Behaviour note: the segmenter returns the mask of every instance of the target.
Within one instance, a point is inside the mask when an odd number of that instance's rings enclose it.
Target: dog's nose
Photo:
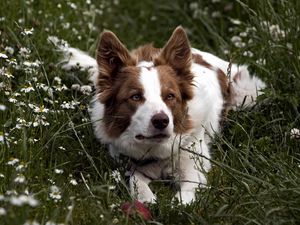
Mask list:
[[[155,128],[160,130],[164,129],[168,126],[169,122],[169,118],[164,112],[160,112],[160,113],[155,114],[151,119],[152,124]]]

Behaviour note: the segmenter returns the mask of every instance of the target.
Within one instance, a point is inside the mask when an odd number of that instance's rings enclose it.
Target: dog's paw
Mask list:
[[[152,193],[148,193],[144,195],[139,195],[138,197],[138,201],[142,202],[143,203],[156,203],[156,198],[154,194]]]
[[[194,191],[181,191],[176,194],[174,198],[178,199],[179,203],[186,205],[190,204],[191,203],[195,200],[195,195]]]

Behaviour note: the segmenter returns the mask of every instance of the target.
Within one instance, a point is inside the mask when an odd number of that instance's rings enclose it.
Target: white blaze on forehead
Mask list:
[[[146,102],[159,103],[163,102],[162,101],[161,96],[161,86],[159,78],[159,75],[156,69],[152,67],[153,68],[147,68],[141,67],[141,72],[140,81],[143,86],[144,90],[144,95]]]
[[[139,67],[143,67],[150,68],[154,66],[154,64],[155,63],[146,61],[143,61],[139,62],[137,66]]]
[[[154,115],[158,113],[163,112],[168,116],[170,121],[171,121],[165,130],[167,133],[171,133],[174,127],[173,124],[173,118],[172,113],[163,100],[161,96],[161,85],[159,77],[160,75],[155,67],[150,68],[146,67],[141,67],[141,71],[139,80],[142,86],[143,86],[145,102],[139,107],[135,114],[132,118],[131,128],[135,131],[132,133],[138,134],[142,134],[145,136],[153,136],[153,128],[151,124],[151,119]]]

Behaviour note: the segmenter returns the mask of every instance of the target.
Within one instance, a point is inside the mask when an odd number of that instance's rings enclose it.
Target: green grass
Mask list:
[[[6,110],[0,110],[0,224],[50,223],[79,224],[284,224],[300,224],[300,139],[291,138],[290,131],[294,128],[300,129],[300,45],[299,37],[300,27],[300,2],[296,0],[232,1],[228,0],[214,1],[135,1],[131,0],[99,1],[55,1],[14,0],[0,2],[0,53],[4,53],[8,58],[0,58],[0,106]],[[216,137],[212,146],[213,168],[209,175],[209,188],[199,190],[196,202],[186,207],[171,203],[172,192],[166,185],[154,184],[161,203],[149,206],[153,217],[151,221],[145,221],[138,216],[128,218],[122,213],[120,205],[131,199],[124,181],[124,169],[116,165],[110,158],[105,148],[95,139],[87,110],[91,96],[71,89],[72,84],[88,84],[86,72],[74,71],[67,73],[57,65],[60,55],[46,39],[50,36],[56,36],[67,41],[73,46],[94,54],[99,33],[105,29],[113,30],[130,49],[147,42],[151,42],[160,47],[166,42],[176,25],[183,25],[187,30],[191,42],[194,47],[217,54],[225,59],[248,64],[251,70],[269,84],[255,107],[230,113],[224,132]],[[117,169],[123,178],[116,181],[112,175]],[[73,108],[66,109],[66,102],[77,102]],[[24,30],[34,29],[32,35],[23,35]],[[23,46],[31,52],[22,53]],[[41,62],[35,66],[27,62]],[[20,160],[12,166],[13,159]]]

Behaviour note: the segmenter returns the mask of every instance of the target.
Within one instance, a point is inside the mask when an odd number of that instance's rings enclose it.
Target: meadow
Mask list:
[[[106,224],[289,224],[300,224],[300,218],[300,10],[300,1],[296,0],[203,0],[145,1],[125,0],[68,0],[64,1],[12,0],[1,0],[0,5],[0,225]],[[73,46],[94,55],[99,33],[105,29],[112,30],[130,49],[152,41],[156,47],[162,47],[178,24],[186,29],[192,46],[215,54],[227,60],[249,65],[250,71],[265,81],[268,86],[253,107],[230,112],[222,133],[217,135],[212,144],[213,168],[208,175],[208,188],[199,189],[196,202],[185,207],[171,201],[174,191],[160,182],[153,184],[159,198],[159,203],[148,205],[152,215],[151,220],[145,220],[138,214],[127,217],[121,209],[122,203],[132,201],[125,183],[124,167],[119,167],[109,156],[106,148],[94,138],[88,110],[93,91],[87,78],[87,72],[77,69],[67,72],[62,69],[60,64],[61,52],[57,51],[56,44]]]

